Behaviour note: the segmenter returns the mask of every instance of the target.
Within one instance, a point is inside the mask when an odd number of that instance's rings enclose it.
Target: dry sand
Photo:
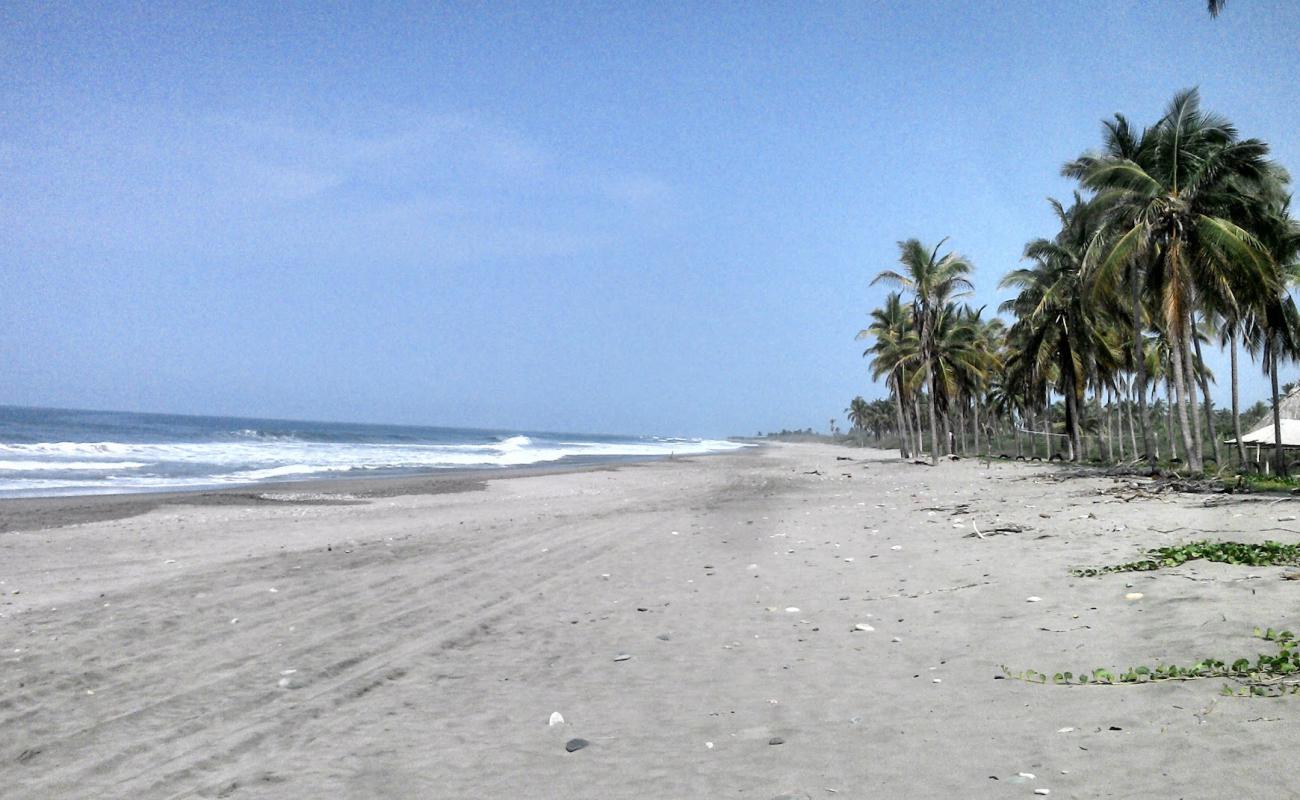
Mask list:
[[[0,545],[0,796],[16,798],[774,798],[1016,798],[1047,788],[1053,797],[1293,797],[1298,698],[1221,699],[1222,680],[1107,687],[1055,687],[996,679],[1002,664],[1051,672],[1253,654],[1271,649],[1250,636],[1253,626],[1293,627],[1300,584],[1279,580],[1283,570],[1194,563],[1153,574],[1070,578],[1068,567],[1128,560],[1148,546],[1212,537],[1298,541],[1289,503],[1241,501],[1206,508],[1204,495],[1124,501],[1098,492],[1115,484],[1104,477],[1052,482],[1053,467],[1002,462],[911,466],[883,452],[787,444],[730,456],[488,481],[480,490],[413,494],[379,490],[371,499],[341,503],[189,498],[87,509],[84,502],[0,505],[11,521]],[[984,539],[969,537],[972,521],[985,530],[1012,522],[1030,529]],[[564,744],[579,736],[591,745],[569,754]]]

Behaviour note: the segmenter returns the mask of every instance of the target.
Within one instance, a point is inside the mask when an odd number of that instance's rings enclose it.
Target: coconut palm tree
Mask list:
[[[912,324],[917,333],[927,392],[930,397],[929,411],[931,447],[931,464],[937,464],[939,452],[935,383],[936,358],[935,333],[937,317],[949,302],[969,292],[973,287],[966,275],[972,271],[972,264],[965,258],[951,251],[940,257],[939,252],[947,240],[946,236],[932,251],[915,238],[899,242],[901,270],[883,270],[873,279],[872,285],[882,282],[899,287],[911,294]]]
[[[867,401],[860,396],[856,396],[845,410],[846,416],[854,431],[862,431],[867,429],[871,421],[871,409]]]
[[[1093,240],[1089,244],[1085,262],[1088,286],[1102,286],[1117,294],[1119,285],[1126,283],[1129,289],[1128,301],[1131,341],[1130,363],[1134,366],[1138,407],[1143,443],[1143,453],[1150,469],[1155,468],[1157,444],[1153,437],[1151,419],[1146,400],[1147,360],[1143,354],[1144,333],[1148,317],[1144,304],[1147,294],[1145,283],[1151,272],[1148,267],[1149,258],[1131,258],[1126,265],[1117,265],[1123,270],[1122,274],[1114,270],[1117,264],[1107,264],[1111,271],[1095,269],[1101,255],[1108,252],[1113,243],[1115,229],[1121,227],[1106,219],[1097,229]],[[1116,113],[1113,120],[1104,121],[1103,150],[1099,153],[1087,153],[1067,163],[1061,173],[1079,180],[1106,162],[1149,163],[1157,140],[1152,130],[1136,131],[1124,115]],[[1099,206],[1108,201],[1108,196],[1096,200]]]
[[[1066,168],[1098,195],[1098,202],[1108,209],[1108,246],[1104,255],[1097,253],[1099,273],[1113,276],[1137,259],[1148,264],[1147,287],[1159,301],[1159,325],[1168,332],[1172,346],[1173,389],[1191,471],[1202,471],[1201,443],[1193,432],[1199,425],[1192,386],[1192,335],[1195,315],[1202,297],[1220,297],[1228,305],[1237,291],[1260,295],[1276,273],[1256,238],[1231,219],[1233,210],[1245,205],[1242,195],[1245,188],[1262,180],[1269,171],[1268,146],[1257,139],[1240,139],[1235,128],[1224,117],[1201,111],[1198,91],[1194,89],[1177,93],[1166,113],[1129,158],[1107,153],[1078,160]]]
[[[1060,393],[1064,396],[1066,427],[1072,460],[1083,457],[1083,417],[1085,389],[1100,363],[1107,372],[1115,370],[1119,361],[1112,320],[1098,305],[1089,302],[1090,296],[1084,285],[1086,254],[1094,237],[1100,208],[1086,202],[1076,193],[1073,204],[1067,209],[1054,199],[1050,201],[1062,228],[1054,239],[1035,239],[1026,245],[1024,257],[1032,266],[1012,270],[1002,279],[1001,286],[1020,289],[1017,297],[1004,303],[1000,310],[1016,315],[1017,321],[1011,328],[1018,336],[1024,357],[1045,364],[1049,362],[1056,364]]]
[[[1278,192],[1280,184],[1270,183],[1267,187],[1266,209],[1258,227],[1260,237],[1278,270],[1281,280],[1273,295],[1256,304],[1244,321],[1244,335],[1248,349],[1262,355],[1262,365],[1271,382],[1271,399],[1274,425],[1275,467],[1280,475],[1286,472],[1280,422],[1280,400],[1278,370],[1280,359],[1300,359],[1300,313],[1294,300],[1286,290],[1284,285],[1300,283],[1300,224],[1289,215],[1290,198]]]
[[[947,303],[935,317],[935,398],[943,412],[946,434],[954,443],[960,441],[963,455],[966,451],[964,416],[968,401],[977,414],[976,398],[987,381],[989,360],[984,345],[984,325],[980,317],[982,310],[973,310],[969,306]],[[953,430],[953,412],[957,415],[956,433]]]
[[[910,312],[902,306],[901,296],[895,292],[887,296],[884,306],[871,312],[872,325],[858,332],[857,339],[874,339],[873,344],[862,355],[871,357],[872,380],[887,376],[887,384],[894,398],[900,438],[900,457],[908,458],[919,450],[919,440],[913,445],[910,434],[910,427],[906,424],[904,406],[909,394],[909,373],[921,372],[920,341],[913,326]]]

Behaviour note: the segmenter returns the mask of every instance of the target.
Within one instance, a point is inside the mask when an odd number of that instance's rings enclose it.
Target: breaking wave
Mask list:
[[[438,442],[418,441],[421,429],[397,429],[363,440],[367,430],[345,436],[329,430],[292,431],[250,427],[211,432],[206,441],[0,441],[0,496],[24,496],[178,490],[314,478],[408,474],[423,471],[460,468],[479,469],[515,467],[571,460],[598,461],[707,454],[737,449],[745,445],[723,440],[595,437],[591,438],[447,431]]]

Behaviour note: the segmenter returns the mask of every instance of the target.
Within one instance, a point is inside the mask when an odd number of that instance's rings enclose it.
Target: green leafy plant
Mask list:
[[[1243,485],[1253,491],[1260,492],[1288,492],[1300,488],[1300,480],[1294,477],[1273,475],[1263,475],[1250,474],[1238,476],[1237,480],[1238,484]]]
[[[1117,673],[1105,668],[1048,674],[1034,670],[1014,672],[1003,666],[1003,673],[1006,678],[1032,683],[1067,685],[1127,685],[1175,680],[1193,680],[1213,678],[1227,678],[1241,683],[1240,687],[1224,686],[1220,693],[1231,696],[1273,696],[1300,692],[1300,650],[1297,646],[1296,637],[1291,631],[1254,628],[1254,634],[1257,638],[1276,643],[1279,649],[1276,654],[1258,654],[1253,661],[1246,656],[1233,659],[1205,658],[1189,666],[1168,665],[1136,666]]]
[[[1179,566],[1189,561],[1201,559],[1215,562],[1249,566],[1283,566],[1300,565],[1300,545],[1293,545],[1272,541],[1256,544],[1235,542],[1217,542],[1205,540],[1176,546],[1154,548],[1147,550],[1147,558],[1116,565],[1075,569],[1071,571],[1074,576],[1089,577],[1118,572],[1148,571]]]

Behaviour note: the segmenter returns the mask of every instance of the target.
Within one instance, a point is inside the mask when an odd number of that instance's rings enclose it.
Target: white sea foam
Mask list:
[[[0,460],[0,472],[8,471],[15,472],[72,471],[130,470],[147,466],[144,462],[121,461],[54,461],[32,460]]]
[[[347,473],[394,472],[431,469],[508,467],[555,462],[567,458],[655,457],[696,455],[738,449],[746,445],[727,441],[670,439],[612,442],[540,440],[521,435],[511,436],[497,442],[453,444],[346,443],[314,442],[279,436],[265,437],[248,435],[225,441],[154,443],[90,442],[55,442],[0,445],[0,495],[160,490],[230,485]],[[94,479],[5,478],[5,472],[73,472],[77,470],[110,473]]]

